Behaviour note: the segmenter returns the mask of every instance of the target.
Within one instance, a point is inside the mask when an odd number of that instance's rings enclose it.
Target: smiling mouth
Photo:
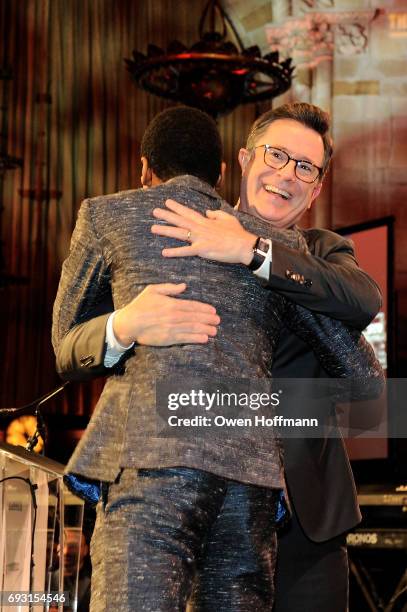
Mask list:
[[[291,194],[288,192],[284,190],[282,190],[274,186],[275,185],[264,184],[263,186],[265,190],[269,193],[272,193],[278,195],[284,199],[285,200],[287,200],[291,198]]]

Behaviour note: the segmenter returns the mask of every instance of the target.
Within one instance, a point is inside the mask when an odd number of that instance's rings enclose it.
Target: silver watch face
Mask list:
[[[256,251],[259,255],[264,255],[265,257],[270,248],[270,244],[267,240],[260,238]]]

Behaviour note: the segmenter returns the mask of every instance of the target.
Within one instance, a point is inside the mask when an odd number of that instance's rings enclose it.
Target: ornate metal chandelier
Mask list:
[[[258,46],[244,48],[229,18],[216,0],[208,0],[199,23],[199,32],[200,40],[188,48],[178,41],[171,41],[166,51],[152,44],[148,45],[147,56],[137,51],[132,52],[133,59],[126,59],[127,68],[130,72],[138,87],[158,96],[201,109],[215,117],[229,113],[239,105],[269,99],[281,94],[290,88],[293,69],[290,58],[280,62],[278,52],[269,53],[262,58]],[[240,50],[233,43],[225,40],[227,29],[227,21],[238,42]],[[216,16],[221,25],[220,32],[215,29]],[[209,21],[209,30],[205,30],[205,25]]]

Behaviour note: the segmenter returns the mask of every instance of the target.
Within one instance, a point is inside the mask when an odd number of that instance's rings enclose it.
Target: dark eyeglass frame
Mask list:
[[[295,162],[295,176],[300,180],[309,184],[314,183],[317,179],[321,177],[323,172],[323,168],[319,167],[307,160],[297,159],[291,156],[285,151],[271,145],[267,144],[262,144],[254,147],[254,149],[264,147],[264,163],[269,167],[276,169],[281,169],[287,166],[291,160]],[[266,155],[270,148],[283,154],[287,157],[287,162],[280,166],[271,166],[266,160]],[[317,176],[313,179],[309,181],[297,175],[297,170],[299,163],[304,163],[308,164],[314,168],[318,170]]]

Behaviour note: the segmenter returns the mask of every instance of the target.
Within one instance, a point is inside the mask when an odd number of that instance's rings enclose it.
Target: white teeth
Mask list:
[[[264,185],[264,187],[266,191],[280,195],[285,199],[287,200],[288,199],[291,197],[291,194],[272,185]]]

